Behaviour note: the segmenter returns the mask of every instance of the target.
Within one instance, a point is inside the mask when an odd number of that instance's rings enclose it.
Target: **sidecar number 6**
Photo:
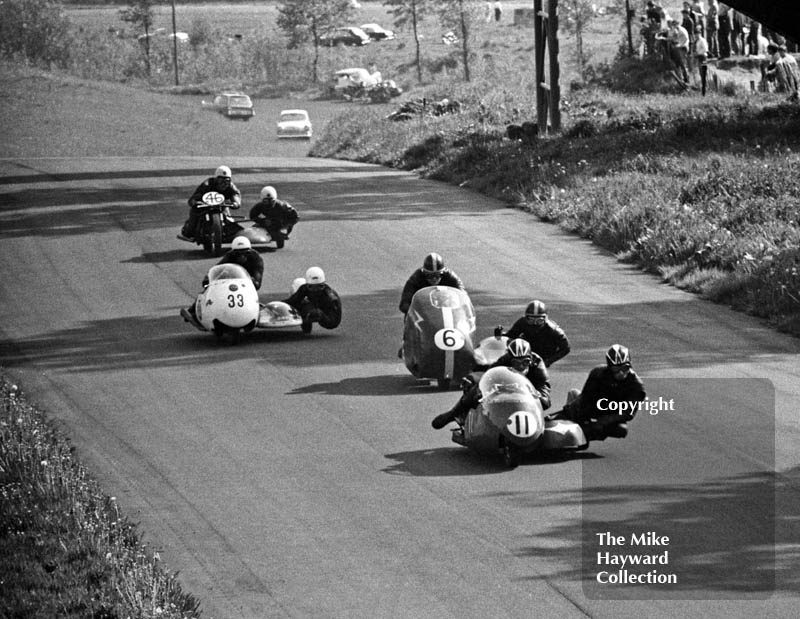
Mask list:
[[[438,330],[434,337],[434,342],[439,349],[447,351],[452,350],[458,350],[464,347],[465,341],[464,335],[459,330],[448,328]]]

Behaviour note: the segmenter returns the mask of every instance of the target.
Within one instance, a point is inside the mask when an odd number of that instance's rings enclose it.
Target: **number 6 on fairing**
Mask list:
[[[434,340],[435,344],[439,349],[447,351],[450,350],[458,350],[464,347],[465,339],[463,333],[455,329],[449,328],[445,328],[437,331],[434,336]]]

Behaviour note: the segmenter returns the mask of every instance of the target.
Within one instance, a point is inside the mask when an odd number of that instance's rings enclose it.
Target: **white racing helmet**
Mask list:
[[[309,284],[322,284],[326,282],[324,271],[319,267],[314,266],[308,269],[305,275],[306,282]]]
[[[222,165],[218,167],[215,172],[215,177],[224,177],[230,179],[232,178],[232,174],[231,169],[227,166]]]
[[[264,186],[260,192],[260,198],[263,200],[269,197],[269,198],[273,200],[277,199],[277,192],[274,187],[270,186]]]
[[[290,294],[295,294],[300,287],[306,283],[306,279],[301,277],[293,279],[290,290]]]
[[[251,248],[251,244],[248,238],[240,236],[233,239],[231,246],[232,250],[245,250]]]

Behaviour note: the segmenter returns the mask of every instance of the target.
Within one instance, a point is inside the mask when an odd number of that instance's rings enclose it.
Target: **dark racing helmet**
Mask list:
[[[617,344],[613,344],[608,350],[606,354],[606,361],[608,366],[622,366],[631,367],[630,353],[627,347]]]
[[[525,312],[525,317],[531,317],[546,316],[546,308],[545,304],[541,301],[537,300],[532,300],[527,306]]]
[[[444,263],[442,257],[437,253],[430,253],[424,260],[422,270],[425,275],[441,275],[441,273],[444,269]]]

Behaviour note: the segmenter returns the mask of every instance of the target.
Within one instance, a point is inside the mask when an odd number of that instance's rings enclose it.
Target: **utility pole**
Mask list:
[[[178,61],[178,42],[176,24],[176,15],[175,0],[172,0],[171,4],[172,8],[172,17],[173,39],[173,57],[174,75],[175,85],[179,86]]]
[[[534,0],[534,11],[535,51],[537,118],[539,134],[543,135],[560,131],[561,126],[560,109],[560,94],[559,77],[560,69],[558,61],[558,13],[558,0]],[[543,7],[545,1],[547,5],[547,10]]]

